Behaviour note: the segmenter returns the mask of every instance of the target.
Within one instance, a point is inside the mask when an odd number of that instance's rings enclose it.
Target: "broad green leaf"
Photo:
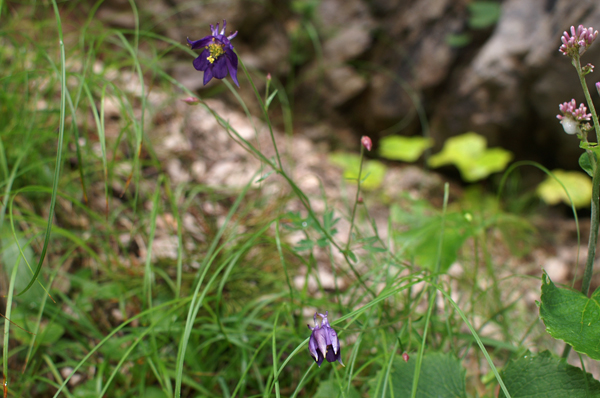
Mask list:
[[[590,176],[593,177],[593,169],[589,156],[587,152],[583,152],[579,158],[579,164],[582,169]]]
[[[24,256],[31,267],[36,267],[36,262],[33,251],[30,246],[30,242],[17,231],[18,245],[5,222],[0,246],[3,250],[0,256],[0,264],[4,264],[4,275],[0,270],[0,277],[7,278],[12,272],[14,266],[18,265],[17,275],[15,285],[15,292],[17,293],[23,290],[29,283],[33,275],[33,270],[28,267],[19,250],[19,245]],[[44,282],[43,278],[39,278],[40,283],[36,283],[31,288],[22,298],[32,304],[41,302],[43,295],[46,294],[41,286]]]
[[[540,313],[540,317],[546,326],[546,331],[553,337],[564,341],[569,344],[578,352],[583,353],[596,360],[600,360],[600,288],[595,291],[590,299],[580,292],[564,288],[557,287],[544,272],[542,279]]]
[[[362,180],[361,187],[366,190],[372,190],[378,188],[383,181],[387,168],[383,163],[375,160],[364,160],[361,176]],[[330,162],[340,167],[344,170],[343,178],[357,180],[360,168],[360,157],[359,155],[340,152],[335,152],[329,155]]]
[[[473,132],[469,132],[446,140],[442,151],[434,155],[429,158],[429,165],[434,168],[451,164],[455,165],[459,170],[463,179],[468,182],[472,182],[485,178],[491,174],[497,172],[504,170],[512,158],[512,153],[501,148],[495,148],[487,149],[487,142],[485,138]]]
[[[360,398],[361,395],[359,393],[352,385],[349,391],[345,390],[343,395],[339,385],[336,381],[332,380],[321,381],[317,391],[313,398],[331,398],[342,397],[344,396],[348,398]],[[342,387],[345,388],[348,386],[344,383]]]
[[[435,352],[424,356],[420,373],[416,398],[459,398],[466,397],[466,371],[462,366],[460,361],[452,355]],[[409,398],[411,394],[416,362],[416,353],[407,363],[400,358],[394,359],[392,368],[385,393],[381,392],[382,386],[381,379],[383,375],[381,371],[376,379],[370,381],[369,397]],[[389,394],[392,388],[393,395]]]
[[[565,360],[553,357],[547,350],[537,355],[532,355],[528,353],[524,356],[511,362],[501,374],[504,383],[512,398],[537,398],[541,397],[554,398],[583,398],[600,397],[600,382],[594,379],[592,375],[566,363]],[[506,397],[501,390],[498,398]]]
[[[421,137],[388,136],[380,140],[379,145],[379,155],[384,158],[409,162],[414,162],[422,155],[425,150],[433,146],[433,139],[429,138]]]
[[[35,329],[37,322],[36,317],[27,316],[22,313],[11,316],[11,321],[20,327],[11,328],[11,332],[16,340],[26,345],[30,343],[34,336],[36,344],[43,345],[47,345],[55,343],[61,338],[65,331],[65,328],[60,324],[53,322],[42,322],[36,336],[30,333]]]
[[[589,206],[591,202],[592,188],[591,179],[584,173],[576,171],[565,171],[557,169],[552,171],[555,178],[548,176],[537,188],[536,192],[547,204],[554,205],[562,201],[568,205],[570,205],[569,199],[564,189],[556,179],[558,179],[565,187],[569,193],[575,207],[579,208]]]
[[[392,209],[392,220],[411,226],[409,230],[394,233],[394,238],[403,254],[412,259],[416,265],[427,269],[434,270],[439,258],[440,262],[440,271],[445,272],[456,259],[459,251],[467,238],[474,233],[470,222],[462,213],[454,212],[447,213],[444,221],[440,213],[428,214],[414,209],[413,213],[409,215],[394,205]],[[441,254],[439,250],[440,232],[444,222],[444,234],[442,243]]]

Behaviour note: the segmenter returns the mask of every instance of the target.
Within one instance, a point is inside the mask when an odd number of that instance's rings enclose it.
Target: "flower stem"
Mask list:
[[[362,172],[364,161],[364,148],[361,144],[360,160],[360,164],[358,176],[357,181],[357,188],[355,200],[350,221],[350,225],[348,238],[346,246],[346,252],[349,248],[351,243],[352,232],[354,224],[356,212],[359,200],[361,184]]]
[[[598,215],[598,209],[600,193],[600,169],[596,158],[592,150],[587,150],[593,169],[592,189],[591,210],[591,220],[590,233],[588,247],[588,254],[583,278],[581,292],[587,296],[589,291],[593,270],[594,261],[598,237],[598,232],[600,225]],[[576,69],[586,100],[589,109],[592,115],[596,135],[596,139],[600,144],[600,126],[595,108],[589,92],[581,66],[579,56],[573,57],[573,64]]]

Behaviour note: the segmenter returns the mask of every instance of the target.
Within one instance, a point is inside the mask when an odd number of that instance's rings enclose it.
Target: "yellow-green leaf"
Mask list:
[[[463,179],[468,182],[476,181],[485,178],[491,174],[497,172],[504,170],[512,158],[512,153],[501,148],[493,148],[487,149],[487,141],[484,137],[473,132],[469,132],[446,140],[442,151],[430,157],[429,161],[429,165],[434,168],[446,165],[453,164],[458,168]]]
[[[417,136],[418,137],[389,136],[381,139],[379,143],[379,155],[384,158],[409,162],[414,162],[420,157],[425,150],[433,146],[433,139]]]
[[[558,169],[552,171],[554,178],[550,175],[537,187],[537,193],[547,204],[554,205],[562,201],[568,205],[572,204],[564,189],[569,193],[575,207],[579,208],[589,206],[591,201],[592,189],[591,179],[584,173],[576,171],[566,171]],[[564,185],[564,187],[558,181]]]

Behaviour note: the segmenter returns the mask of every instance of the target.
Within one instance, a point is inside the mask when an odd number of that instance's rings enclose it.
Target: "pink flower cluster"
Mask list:
[[[571,26],[570,30],[571,34],[565,31],[561,38],[562,44],[559,49],[559,51],[568,56],[579,55],[586,51],[596,38],[598,34],[598,30],[594,31],[592,27],[586,28],[580,24],[576,31],[575,26]]]
[[[562,120],[565,118],[569,118],[573,119],[577,121],[582,121],[584,120],[589,121],[591,118],[591,113],[586,113],[587,109],[582,102],[577,109],[576,99],[573,99],[569,102],[565,102],[559,105],[559,108],[563,115],[557,115],[558,120]]]

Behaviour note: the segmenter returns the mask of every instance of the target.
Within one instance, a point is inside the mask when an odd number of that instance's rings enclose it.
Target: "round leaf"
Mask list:
[[[384,158],[409,162],[414,162],[422,155],[425,150],[433,146],[433,139],[429,138],[421,137],[388,136],[380,140],[379,145],[379,155]]]
[[[562,201],[568,205],[571,203],[564,188],[568,191],[575,207],[579,208],[589,206],[591,201],[592,189],[592,184],[590,178],[583,173],[575,171],[552,170],[554,177],[549,176],[537,187],[537,194],[548,204],[552,205],[557,204]],[[563,186],[557,180],[562,181]]]

